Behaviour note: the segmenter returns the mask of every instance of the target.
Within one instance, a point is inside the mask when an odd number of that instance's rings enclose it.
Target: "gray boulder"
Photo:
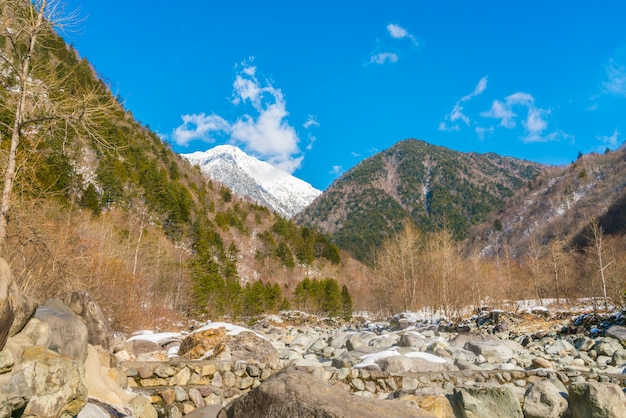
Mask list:
[[[99,345],[106,349],[110,349],[113,334],[107,319],[99,305],[93,299],[89,293],[85,291],[74,291],[62,295],[58,298],[78,316],[84,320],[87,326],[88,332],[88,343],[95,346]]]
[[[622,345],[626,346],[626,328],[625,326],[613,325],[605,331],[605,335],[612,338],[617,339]]]
[[[59,353],[79,360],[83,363],[87,356],[88,335],[87,327],[84,321],[80,318],[68,307],[58,299],[53,298],[47,300],[44,304],[39,307],[35,313],[35,318],[49,325],[51,330],[51,340],[48,348]]]
[[[286,369],[274,375],[259,386],[248,393],[234,400],[219,412],[218,418],[312,417],[336,418],[345,417],[375,418],[384,417],[432,417],[432,415],[416,407],[405,404],[399,401],[374,399],[358,397],[305,373],[292,369]]]
[[[500,341],[486,340],[488,341],[469,341],[465,344],[465,348],[477,355],[482,355],[488,363],[503,363],[514,357],[514,352],[504,342]]]
[[[488,417],[511,418],[523,418],[523,413],[520,404],[514,391],[509,385],[502,386],[489,386],[477,387],[455,388],[454,399],[460,416],[467,418],[481,418]]]
[[[592,381],[588,382],[571,384],[569,388],[569,407],[572,418],[594,417],[595,418],[611,418],[626,417],[626,397],[621,389],[618,385],[611,383],[603,383]]]
[[[561,418],[566,412],[568,407],[568,403],[566,399],[566,394],[561,392],[550,380],[543,380],[533,383],[529,386],[524,396],[524,403],[523,412],[525,418]]]

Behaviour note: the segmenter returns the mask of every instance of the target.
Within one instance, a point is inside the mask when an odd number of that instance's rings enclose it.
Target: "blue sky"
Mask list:
[[[575,160],[578,153],[599,152],[620,146],[626,138],[626,2],[540,1],[511,2],[497,1],[266,1],[190,0],[175,2],[136,0],[83,1],[68,0],[69,9],[78,7],[85,20],[64,36],[85,56],[138,120],[162,136],[179,153],[193,152],[229,142],[290,172],[321,189],[362,160],[406,138],[416,138],[461,151],[493,152],[550,164],[564,164]]]

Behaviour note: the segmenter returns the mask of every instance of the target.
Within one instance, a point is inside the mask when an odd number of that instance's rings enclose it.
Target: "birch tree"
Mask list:
[[[100,82],[94,82],[93,73],[86,77],[77,77],[78,68],[60,72],[59,59],[55,57],[52,45],[60,45],[56,31],[64,31],[77,22],[77,12],[66,12],[64,3],[60,0],[4,0],[0,18],[0,37],[4,39],[0,55],[0,75],[4,96],[0,104],[4,117],[0,123],[0,142],[11,141],[1,164],[3,185],[0,207],[0,254],[6,241],[8,220],[13,201],[12,193],[17,173],[19,149],[29,148],[24,142],[30,139],[46,140],[46,135],[51,135],[60,130],[71,131],[81,138],[89,138],[107,144],[97,133],[98,124],[114,110],[119,110],[120,106],[115,103],[106,87]]]

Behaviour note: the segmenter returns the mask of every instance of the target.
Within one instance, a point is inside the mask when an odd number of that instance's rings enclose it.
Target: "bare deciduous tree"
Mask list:
[[[54,30],[63,31],[77,22],[77,12],[66,12],[62,0],[5,0],[0,16],[0,36],[6,40],[4,49],[0,51],[1,80],[5,90],[10,93],[0,104],[4,113],[9,116],[10,122],[4,122],[4,131],[10,135],[10,145],[2,167],[4,182],[0,207],[0,252],[4,246],[8,218],[12,203],[12,191],[17,173],[18,149],[25,138],[48,135],[58,129],[71,130],[83,137],[98,140],[97,125],[111,110],[120,109],[103,84],[81,80],[71,71],[61,76],[55,69],[50,46],[57,35]]]

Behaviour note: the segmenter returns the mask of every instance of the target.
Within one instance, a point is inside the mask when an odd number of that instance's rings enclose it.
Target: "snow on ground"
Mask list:
[[[426,361],[433,363],[445,363],[448,361],[444,359],[435,355],[423,352],[409,352],[405,354],[402,354],[397,351],[398,347],[392,347],[390,349],[376,353],[364,355],[360,357],[363,361],[352,367],[357,368],[362,368],[370,366],[376,364],[376,362],[382,359],[393,356],[402,355],[406,357],[413,358],[420,358]]]
[[[139,340],[149,341],[158,344],[160,344],[174,340],[178,340],[182,339],[186,336],[181,333],[170,332],[156,333],[154,331],[146,330],[141,330],[143,331],[138,331],[131,337],[126,341]]]

